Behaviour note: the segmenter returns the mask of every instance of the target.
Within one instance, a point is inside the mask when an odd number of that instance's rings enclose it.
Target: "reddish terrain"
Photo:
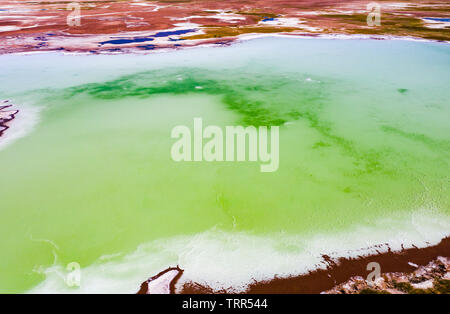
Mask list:
[[[450,27],[448,22],[450,5],[447,0],[391,1],[380,1],[381,25],[368,26],[367,19],[369,12],[366,7],[369,1],[352,0],[342,1],[298,0],[277,0],[273,1],[261,0],[248,1],[236,0],[223,1],[209,0],[163,0],[159,1],[129,0],[115,1],[109,0],[71,1],[58,0],[36,1],[22,1],[0,0],[0,53],[55,50],[86,52],[118,52],[131,49],[146,50],[203,44],[228,42],[243,34],[280,33],[290,33],[300,35],[339,34],[353,34],[406,36],[445,41],[450,41]],[[77,19],[77,7],[80,14]]]
[[[408,274],[414,272],[419,266],[426,265],[440,256],[450,258],[450,238],[446,238],[436,245],[424,248],[415,248],[405,249],[400,252],[394,252],[390,251],[376,255],[362,256],[358,258],[342,258],[338,260],[332,260],[328,256],[324,256],[324,261],[327,265],[327,269],[322,269],[303,275],[286,278],[275,278],[271,280],[263,282],[255,282],[250,285],[245,293],[254,294],[284,294],[303,293],[314,294],[323,292],[345,282],[352,277],[359,276],[366,278],[370,272],[366,268],[369,263],[374,262],[379,263],[382,274],[398,272]],[[184,294],[207,293],[225,293],[230,291],[215,291],[209,287],[196,283],[189,282],[181,287],[179,292]],[[444,279],[448,287],[450,281],[449,279]]]

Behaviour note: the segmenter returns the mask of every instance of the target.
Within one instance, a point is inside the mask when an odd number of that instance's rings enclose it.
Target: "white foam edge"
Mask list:
[[[178,288],[187,282],[196,282],[218,290],[232,287],[236,292],[243,291],[254,281],[271,280],[274,276],[285,277],[304,274],[314,269],[325,269],[327,265],[321,255],[326,254],[332,258],[366,256],[388,251],[399,251],[404,248],[433,246],[450,235],[450,217],[435,210],[420,209],[409,213],[398,213],[379,219],[372,223],[362,224],[345,232],[321,234],[307,236],[293,235],[282,233],[267,235],[253,235],[248,233],[223,231],[215,228],[194,235],[180,236],[152,241],[141,245],[132,253],[118,257],[103,257],[91,265],[81,268],[80,287],[68,287],[64,281],[68,274],[63,266],[58,264],[45,268],[36,269],[47,277],[45,279],[28,293],[134,293],[138,291],[141,283],[168,267],[178,265],[185,270],[177,285]]]
[[[15,105],[14,103],[8,102],[7,104],[12,106],[7,110],[20,110],[15,116],[15,118],[7,123],[8,129],[4,131],[3,135],[0,138],[0,151],[17,140],[25,136],[30,133],[39,120],[40,107],[31,105]]]

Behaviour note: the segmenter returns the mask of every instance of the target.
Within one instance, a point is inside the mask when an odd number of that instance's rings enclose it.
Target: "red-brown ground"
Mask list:
[[[221,1],[213,0],[162,0],[158,1],[146,0],[124,0],[120,1],[106,0],[75,1],[71,0],[22,1],[0,0],[0,53],[52,50],[78,51],[83,52],[116,51],[134,49],[172,48],[181,46],[220,42],[233,39],[239,35],[251,33],[276,33],[287,32],[295,34],[358,34],[407,36],[446,41],[450,41],[450,28],[445,24],[439,25],[434,23],[432,28],[420,18],[426,17],[441,18],[449,18],[450,5],[448,0],[388,1],[377,1],[381,6],[381,26],[368,26],[366,20],[368,13],[366,6],[369,1],[354,0],[338,1],[303,0],[277,0],[273,1],[261,0],[248,1],[236,0]],[[195,31],[182,35],[161,36],[153,40],[121,44],[99,44],[102,42],[117,38],[133,38],[152,35],[157,31],[175,29],[195,29]],[[68,4],[74,2],[80,4],[81,14],[80,25],[69,26],[67,21],[68,15],[76,11],[68,10]],[[278,21],[269,21],[276,17]]]
[[[417,268],[410,263],[420,265],[427,265],[430,261],[434,260],[439,256],[450,257],[450,237],[442,240],[439,244],[421,249],[415,248],[406,249],[400,252],[394,252],[390,251],[376,255],[366,256],[350,259],[344,258],[334,261],[324,255],[324,260],[328,261],[328,268],[324,270],[318,270],[305,275],[298,276],[287,278],[275,278],[269,281],[263,282],[255,282],[250,285],[246,293],[253,294],[300,294],[298,293],[315,294],[328,290],[338,285],[345,282],[352,277],[359,276],[366,278],[370,271],[365,270],[369,262],[378,262],[382,273],[390,273],[394,272],[411,273]],[[225,293],[228,291],[215,291],[208,287],[193,282],[185,284],[180,290],[180,293],[185,294],[208,293]]]

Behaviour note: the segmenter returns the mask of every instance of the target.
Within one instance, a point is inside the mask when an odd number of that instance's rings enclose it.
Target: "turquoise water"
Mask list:
[[[450,48],[446,44],[400,41],[265,38],[218,48],[201,48],[144,55],[77,55],[45,54],[0,56],[3,74],[0,80],[0,99],[12,99],[22,111],[15,122],[26,132],[0,150],[2,169],[0,224],[1,235],[0,292],[42,291],[99,292],[105,291],[134,292],[142,281],[162,268],[178,263],[186,272],[185,277],[220,286],[244,284],[252,278],[264,278],[276,274],[298,273],[314,266],[316,255],[365,247],[380,243],[423,244],[427,241],[437,241],[449,233],[449,116]],[[170,157],[172,127],[179,125],[192,126],[194,117],[201,117],[206,125],[280,126],[280,167],[275,173],[261,173],[255,162],[174,162]],[[69,289],[64,283],[65,264],[78,262],[83,270],[82,287]],[[13,124],[7,135],[14,136]]]

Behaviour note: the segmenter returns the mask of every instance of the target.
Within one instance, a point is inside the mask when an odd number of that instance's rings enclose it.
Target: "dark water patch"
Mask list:
[[[425,20],[429,20],[443,22],[450,22],[450,18],[424,18]]]
[[[48,43],[44,41],[45,42],[41,42],[36,45],[36,48],[48,47],[49,45]]]
[[[152,45],[151,44],[147,45],[140,45],[136,47],[146,50],[151,50],[155,49],[156,45]]]
[[[215,42],[214,44],[219,45],[226,45],[230,44],[230,41],[217,41],[219,42]]]
[[[135,38],[121,39],[117,39],[105,41],[99,43],[100,45],[111,44],[117,45],[119,44],[138,43],[150,41],[153,41],[154,39],[155,38],[147,37],[137,37]]]
[[[109,48],[111,49],[107,49],[107,51],[112,52],[118,52],[122,51],[121,48]]]
[[[149,36],[142,37],[124,38],[113,39],[101,42],[99,42],[100,45],[111,44],[118,45],[123,44],[136,43],[140,43],[149,41],[153,41],[155,38],[166,37],[173,35],[181,35],[196,31],[196,29],[183,29],[185,30],[165,31],[159,32],[153,35]],[[182,39],[177,39],[169,38],[170,41],[177,41]]]
[[[167,37],[173,35],[181,35],[196,31],[196,29],[186,29],[182,30],[168,31],[159,32],[152,36],[153,37]]]

